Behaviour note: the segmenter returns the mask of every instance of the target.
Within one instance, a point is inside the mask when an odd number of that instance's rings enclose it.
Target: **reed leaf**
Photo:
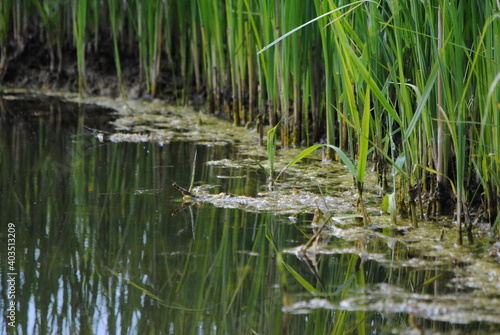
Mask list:
[[[281,118],[279,122],[272,128],[268,131],[267,136],[267,153],[269,161],[269,170],[270,168],[269,175],[272,177],[274,174],[274,167],[276,155],[277,143],[277,139],[276,132],[280,125],[283,120],[283,118]]]
[[[283,173],[289,168],[295,164],[299,162],[317,149],[324,146],[322,144],[318,144],[307,148],[297,155],[293,160],[289,162],[277,176],[276,179],[277,180],[279,179],[282,173]]]
[[[78,83],[80,93],[84,92],[86,85],[85,55],[86,32],[87,24],[87,0],[83,0],[79,1],[73,0],[73,29],[77,53]]]
[[[371,111],[370,104],[370,89],[368,88],[366,92],[364,108],[362,121],[360,134],[360,138],[359,143],[360,143],[358,155],[357,172],[356,176],[358,183],[363,183],[365,177],[367,160],[368,156],[368,149],[370,130]]]
[[[329,15],[345,8],[360,4],[366,2],[371,2],[376,4],[376,2],[369,0],[360,0],[362,1],[357,1],[340,7],[323,14],[293,29],[272,42],[265,46],[260,50],[256,53],[259,54],[265,51],[289,36],[300,30],[308,25],[321,19]]]
[[[292,275],[295,280],[299,283],[309,292],[317,296],[321,296],[325,294],[324,293],[314,287],[310,282],[305,279],[296,271],[290,266],[288,264],[284,263],[283,264],[284,266],[288,272]]]

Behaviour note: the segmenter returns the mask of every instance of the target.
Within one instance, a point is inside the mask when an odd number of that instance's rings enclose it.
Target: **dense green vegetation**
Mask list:
[[[60,71],[66,50],[72,50],[77,58],[80,91],[84,91],[86,83],[86,57],[93,52],[112,46],[118,82],[122,81],[122,55],[136,52],[142,80],[152,96],[158,95],[166,81],[175,85],[175,93],[183,99],[194,90],[206,93],[209,111],[223,114],[233,120],[235,125],[256,124],[273,126],[282,119],[279,136],[283,147],[324,141],[339,148],[353,159],[361,152],[356,180],[362,180],[367,154],[380,175],[382,184],[392,177],[391,201],[416,222],[418,216],[456,209],[459,230],[470,226],[471,208],[483,208],[482,216],[496,227],[500,186],[500,88],[500,4],[496,0],[476,1],[400,1],[396,0],[328,1],[247,0],[189,1],[7,0],[0,3],[0,77],[33,36],[44,41],[51,60],[53,71]],[[301,25],[305,25],[271,46],[272,42]],[[432,205],[425,210],[422,199],[427,195]],[[326,158],[335,158],[333,151],[326,153]]]

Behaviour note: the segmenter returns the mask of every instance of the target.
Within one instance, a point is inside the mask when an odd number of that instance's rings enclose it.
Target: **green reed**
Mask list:
[[[190,2],[178,3],[174,2],[165,7],[164,33],[163,51],[167,56],[163,58],[169,67],[175,66],[176,70],[170,75],[168,80],[172,80],[175,88],[174,92],[177,99],[183,104],[187,103],[188,95],[193,85],[193,76],[194,78],[194,87],[197,94],[202,91],[202,82],[204,81],[205,69],[202,70],[202,51],[200,47],[201,31],[197,25],[197,29],[188,23],[198,21],[198,9],[195,3]],[[159,63],[161,71],[162,70],[161,63]],[[172,38],[165,38],[170,36]]]
[[[7,45],[8,41],[7,37],[8,35],[8,31],[10,27],[10,21],[12,1],[5,1],[0,4],[0,80],[3,79],[6,69],[8,57]]]
[[[224,109],[228,112],[233,111],[234,107],[239,104],[239,93],[242,82],[242,74],[239,65],[244,65],[239,63],[239,59],[242,53],[241,36],[244,32],[241,28],[242,21],[241,12],[243,2],[238,1],[237,4],[232,1],[226,1],[226,6],[225,10],[227,26],[226,33],[228,53],[229,69],[230,79],[227,84],[231,87],[230,91],[225,94],[229,96],[224,96]],[[233,114],[234,125],[240,125],[240,114],[237,112]]]
[[[25,20],[28,15],[28,10],[31,1],[27,0],[21,0],[19,1],[3,1],[0,5],[0,81],[3,77],[8,67],[8,64],[11,59],[21,54],[24,50],[26,45],[25,41],[25,37],[28,33],[28,21]]]
[[[150,1],[146,2],[140,1],[135,1],[130,4],[130,11],[135,16],[132,17],[136,31],[139,53],[140,54],[139,61],[140,69],[147,87],[147,91],[153,96],[155,96],[159,71],[159,67],[161,59],[162,27],[164,16],[164,6],[162,2],[158,1]]]
[[[224,51],[225,44],[223,38],[226,34],[224,15],[220,2],[199,2],[198,7],[199,23],[202,40],[202,53],[204,57],[203,65],[203,69],[207,76],[207,81],[206,83],[210,109],[209,110],[213,112],[221,112],[221,106],[226,116],[230,117],[230,92],[225,92],[227,96],[223,96],[223,91],[226,85],[225,76],[225,66],[227,64]]]
[[[87,18],[87,10],[88,12],[87,0],[81,1],[73,1],[72,5],[73,9],[72,17],[73,21],[73,29],[74,39],[76,47],[77,58],[78,78],[79,78],[78,83],[79,91],[82,92],[85,90],[86,85],[85,56],[86,40]]]
[[[124,8],[112,0],[108,0],[107,4],[109,11],[109,17],[112,36],[113,42],[113,46],[115,66],[117,74],[118,84],[121,96],[125,98],[125,94],[123,84],[122,72],[120,52],[119,42],[118,42],[120,27],[123,23],[123,14]]]
[[[57,62],[57,72],[60,73],[62,69],[62,46],[63,42],[62,29],[62,23],[60,17],[62,14],[61,3],[58,1],[51,2],[38,0],[34,2],[41,20],[46,29],[48,49],[50,57],[50,70],[54,71],[56,67],[56,60]]]
[[[443,13],[433,7],[423,8],[428,16],[422,23],[428,30],[422,33],[417,30],[419,25],[409,20],[409,14],[400,2],[392,2],[383,15],[389,15],[385,29],[387,34],[391,30],[389,47],[379,54],[366,52],[374,45],[378,51],[383,43],[377,45],[373,38],[366,42],[366,35],[359,36],[352,22],[357,23],[356,17],[346,23],[341,20],[343,15],[336,13],[331,23],[335,32],[333,40],[335,45],[332,49],[338,50],[334,57],[325,58],[325,64],[331,59],[340,64],[337,85],[341,94],[340,98],[343,102],[337,108],[340,118],[355,130],[359,128],[359,118],[357,97],[365,85],[373,91],[376,107],[385,110],[390,130],[395,123],[396,129],[388,133],[393,144],[391,152],[394,162],[396,157],[404,157],[403,165],[409,178],[400,185],[401,204],[408,203],[412,219],[416,223],[416,195],[409,190],[417,188],[416,193],[420,194],[420,183],[425,181],[421,179],[417,163],[432,164],[428,155],[423,155],[419,148],[434,146],[435,153],[432,157],[437,167],[438,176],[449,175],[447,163],[454,153],[456,173],[454,178],[457,185],[457,212],[459,232],[461,226],[462,206],[465,201],[464,188],[464,174],[468,165],[465,152],[471,147],[465,141],[470,133],[466,131],[470,121],[469,106],[465,106],[465,97],[470,96],[466,83],[454,78],[467,78],[465,64],[471,64],[471,54],[480,55],[480,50],[472,51],[464,44],[463,33],[451,27],[458,18],[464,17],[464,6],[445,6],[447,11]],[[372,62],[373,57],[376,64],[395,63],[393,67],[385,69],[385,78],[389,78],[390,82],[382,77],[374,77]],[[409,54],[406,44],[413,39],[425,41],[416,44],[414,55]],[[435,116],[429,115],[426,105],[431,98],[438,103],[438,109],[432,108]],[[375,150],[380,150],[382,129],[378,126]],[[396,151],[393,134],[399,134],[404,140]],[[360,143],[362,139],[355,140],[356,133],[348,133],[348,140]],[[327,130],[333,128],[331,113],[327,117]],[[439,120],[437,133],[432,121],[436,116]],[[409,10],[422,13],[422,9],[412,6]],[[429,62],[425,57],[430,45],[431,52]],[[437,85],[437,96],[429,95]],[[431,74],[425,79],[421,74],[425,71]],[[410,66],[415,61],[424,67]],[[396,91],[396,100],[391,95],[391,89]],[[453,144],[454,151],[450,152],[450,139]],[[410,17],[422,17],[417,12]],[[442,192],[446,185],[438,185]],[[473,67],[469,77],[476,72]],[[328,136],[328,141],[333,142],[332,136]],[[352,145],[349,151],[355,155]],[[438,184],[446,179],[438,178]],[[447,129],[443,129],[443,123],[447,124]],[[346,143],[341,138],[339,143]],[[360,23],[361,28],[368,29]],[[437,204],[443,200],[437,199]],[[442,43],[445,38],[448,42]]]

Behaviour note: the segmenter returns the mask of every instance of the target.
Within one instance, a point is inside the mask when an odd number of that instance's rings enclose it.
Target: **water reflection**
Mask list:
[[[170,186],[172,181],[189,186],[194,154],[197,153],[195,180],[217,186],[210,191],[252,196],[265,187],[256,169],[204,163],[239,156],[235,148],[227,145],[199,145],[190,142],[154,143],[121,143],[101,142],[89,129],[111,130],[109,124],[114,114],[79,105],[33,100],[22,104],[17,100],[4,100],[0,105],[0,157],[2,164],[0,185],[1,227],[12,221],[16,225],[17,307],[16,318],[18,334],[308,334],[372,333],[376,334],[414,332],[423,329],[445,332],[484,332],[498,330],[495,323],[471,322],[465,325],[428,319],[415,308],[450,308],[446,298],[457,298],[461,291],[448,282],[456,279],[449,264],[439,264],[413,253],[412,247],[395,238],[392,230],[360,230],[358,234],[324,233],[330,241],[316,246],[315,263],[312,267],[296,256],[291,248],[309,240],[311,215],[302,213],[294,220],[267,212],[249,212],[236,209],[218,208],[208,203],[193,205],[171,216],[181,206],[180,193]],[[8,301],[5,291],[7,286],[6,249],[1,248],[1,309],[5,312]],[[6,229],[2,228],[0,238],[5,241]],[[5,324],[0,333],[7,333],[9,328]],[[379,304],[384,303],[392,309],[385,310]],[[435,295],[447,294],[441,301]]]
[[[184,185],[189,184],[193,153],[197,152],[196,180],[215,182],[221,187],[216,192],[230,190],[236,194],[247,194],[258,187],[255,171],[240,169],[223,172],[227,176],[242,176],[242,178],[217,178],[219,168],[202,163],[229,156],[232,148],[222,146],[198,146],[192,143],[153,144],[149,143],[103,143],[87,133],[86,128],[104,129],[111,116],[97,118],[80,106],[58,106],[48,103],[46,113],[36,113],[35,108],[42,108],[32,102],[22,106],[18,115],[12,108],[12,101],[4,101],[1,128],[2,183],[1,188],[1,223],[14,222],[17,229],[17,248],[18,284],[16,323],[19,334],[67,334],[168,333],[172,334],[243,333],[259,325],[263,310],[280,315],[280,290],[276,283],[273,252],[266,240],[266,227],[277,224],[275,216],[222,209],[207,205],[191,207],[171,217],[180,204],[178,192],[170,186],[172,180]],[[2,287],[6,287],[6,271],[2,268]],[[293,239],[297,234],[291,234],[281,240]],[[259,332],[270,326],[261,324]]]

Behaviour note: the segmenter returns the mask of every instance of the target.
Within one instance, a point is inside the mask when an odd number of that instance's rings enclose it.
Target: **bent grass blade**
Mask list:
[[[174,309],[185,311],[196,312],[203,311],[203,309],[193,309],[180,306],[176,306],[165,304],[164,300],[162,300],[162,299],[145,288],[126,278],[122,275],[118,273],[107,267],[104,267],[105,271],[106,270],[116,277],[123,280],[133,287],[141,291],[148,296],[153,299],[157,301],[162,306]]]
[[[345,8],[350,7],[357,5],[356,7],[365,2],[371,2],[375,4],[377,4],[376,2],[369,0],[360,0],[362,1],[357,1],[337,8],[333,10],[319,16],[290,31],[279,38],[275,40],[271,43],[267,45],[257,52],[257,56],[258,55],[270,48],[284,39],[294,33],[310,24],[319,20],[322,18],[334,13]],[[354,9],[350,9],[349,11],[350,11]]]

